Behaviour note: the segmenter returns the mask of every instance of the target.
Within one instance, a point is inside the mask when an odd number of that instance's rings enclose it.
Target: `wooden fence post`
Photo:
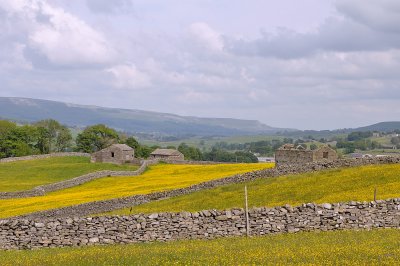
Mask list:
[[[246,235],[248,238],[249,234],[249,221],[248,204],[248,198],[247,189],[247,185],[245,185],[245,209],[246,225]]]

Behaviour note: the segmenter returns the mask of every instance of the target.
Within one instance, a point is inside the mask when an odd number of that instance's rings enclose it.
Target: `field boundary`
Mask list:
[[[11,157],[0,159],[0,163],[6,163],[20,161],[27,161],[31,160],[44,159],[58,157],[76,157],[74,156],[82,157],[86,157],[90,158],[91,155],[89,153],[73,152],[62,152],[58,153],[54,153],[37,155],[33,155],[17,157]]]
[[[235,208],[223,211],[211,210],[205,210],[197,212],[163,213],[155,213],[148,215],[115,216],[80,218],[53,218],[48,220],[36,219],[0,220],[0,249],[6,250],[15,249],[34,249],[38,248],[132,243],[143,242],[180,240],[187,239],[211,239],[220,237],[245,236],[249,231],[249,236],[256,236],[280,233],[292,233],[304,231],[365,230],[377,228],[400,228],[400,198],[395,199],[381,200],[369,202],[356,202],[315,204],[309,203],[294,207],[288,205],[271,208],[264,207],[250,209],[248,214],[242,209]],[[250,222],[245,221],[248,215]]]
[[[53,209],[17,216],[15,218],[33,219],[40,218],[63,217],[83,217],[98,213],[110,212],[118,209],[127,208],[158,200],[184,195],[203,190],[230,184],[247,182],[262,178],[268,178],[292,174],[297,174],[309,172],[313,172],[328,169],[335,169],[345,167],[353,167],[365,165],[388,164],[396,164],[400,163],[400,157],[381,157],[377,158],[353,159],[342,159],[331,162],[324,161],[311,163],[303,165],[283,165],[276,168],[272,168],[245,173],[195,184],[188,187],[177,189],[146,194],[90,202],[66,207]]]
[[[31,197],[42,196],[47,193],[65,189],[80,185],[96,179],[114,176],[137,176],[142,174],[146,170],[148,166],[162,162],[170,164],[185,165],[209,165],[228,164],[230,163],[205,161],[182,161],[159,159],[152,160],[142,160],[139,169],[132,171],[119,171],[103,170],[90,173],[58,182],[38,186],[28,190],[7,192],[0,192],[0,199],[26,198]],[[54,157],[73,156],[79,156],[90,157],[90,154],[82,153],[57,153],[53,154],[10,158],[6,158],[8,162],[27,160],[34,160]],[[15,160],[8,160],[9,159],[17,159]],[[82,155],[75,155],[80,154]]]
[[[143,161],[139,168],[134,171],[116,171],[106,170],[98,171],[83,175],[73,178],[58,182],[45,185],[41,185],[29,190],[12,192],[0,192],[0,199],[26,198],[29,197],[42,196],[47,193],[64,189],[69,188],[83,184],[93,180],[106,177],[117,176],[137,176],[142,174],[146,170],[148,166],[158,163],[157,161]]]

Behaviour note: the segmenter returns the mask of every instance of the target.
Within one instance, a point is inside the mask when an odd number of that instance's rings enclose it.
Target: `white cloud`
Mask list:
[[[392,33],[397,32],[399,34],[400,30],[398,26],[400,23],[400,2],[397,0],[382,0],[378,1],[372,0],[338,0],[336,3],[336,7],[340,12],[346,16],[367,26],[377,30]]]
[[[9,16],[14,27],[12,29],[8,28],[8,33],[11,37],[19,34],[17,38],[26,40],[26,44],[30,49],[43,55],[52,63],[58,65],[63,65],[76,66],[80,64],[102,64],[110,62],[115,58],[116,54],[110,44],[104,36],[81,19],[65,11],[61,8],[51,6],[47,1],[39,0],[16,0],[18,1],[3,2],[0,6]]]
[[[394,0],[375,1],[373,0],[338,0],[335,5],[340,15],[324,20],[315,31],[305,32],[298,32],[284,28],[278,28],[275,33],[265,32],[261,32],[261,37],[255,39],[249,40],[245,38],[227,38],[227,49],[231,52],[239,55],[248,56],[255,56],[272,57],[285,59],[289,59],[313,56],[318,53],[365,51],[384,51],[390,49],[400,49],[400,30],[398,26],[400,23],[400,1]]]
[[[113,1],[107,0],[86,0],[86,4],[90,9],[91,10],[96,13],[109,14],[122,13],[132,8],[132,4],[131,0],[111,0]]]
[[[222,38],[220,34],[212,28],[206,23],[202,22],[198,22],[190,25],[188,29],[188,33],[193,39],[197,43],[204,48],[206,48],[217,51],[221,51],[224,47],[224,43]]]
[[[0,1],[0,68],[7,71],[7,75],[0,75],[0,82],[9,95],[32,97],[45,97],[79,103],[102,104],[159,111],[201,116],[223,116],[254,119],[259,119],[273,126],[307,128],[330,128],[355,126],[379,120],[396,120],[398,115],[393,109],[400,98],[400,35],[398,31],[398,1],[367,1],[345,0],[336,2],[337,14],[321,22],[318,28],[299,32],[291,29],[269,30],[257,36],[255,27],[263,28],[263,19],[257,25],[253,19],[251,35],[238,31],[225,16],[223,5],[214,1],[204,1],[200,6],[189,1],[180,7],[185,10],[191,9],[199,13],[187,13],[179,17],[178,12],[159,15],[166,5],[156,1],[134,1],[135,16],[121,15],[120,9],[129,1],[121,0],[116,3],[107,1],[53,0],[26,0]],[[231,6],[239,9],[246,4],[247,14],[257,9],[254,1]],[[230,29],[239,39],[219,29]],[[115,94],[115,88],[123,92],[125,97]],[[298,10],[305,16],[311,10]],[[381,108],[367,108],[370,103]]]
[[[2,47],[2,50],[0,54],[0,69],[7,70],[30,70],[34,67],[32,67],[32,63],[25,58],[24,53],[24,52],[26,45],[19,43],[12,43],[12,44]]]
[[[106,72],[111,73],[114,78],[114,83],[113,81],[114,86],[118,88],[133,89],[146,88],[151,86],[151,80],[149,76],[145,73],[138,70],[134,64],[126,64],[122,65],[117,65],[107,69]]]
[[[100,64],[112,61],[114,56],[114,52],[110,45],[102,34],[96,31],[83,21],[63,11],[62,9],[54,8],[46,4],[42,4],[42,15],[49,16],[49,24],[40,23],[30,35],[30,39],[33,46],[46,55],[51,62],[58,64]]]

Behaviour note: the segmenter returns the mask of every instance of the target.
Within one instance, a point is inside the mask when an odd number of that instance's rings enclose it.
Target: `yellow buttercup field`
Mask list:
[[[394,229],[387,229],[383,230],[359,231],[309,232],[290,234],[271,235],[262,237],[240,238],[224,238],[213,240],[195,240],[177,241],[166,243],[152,243],[125,245],[117,245],[71,248],[61,248],[21,251],[0,251],[0,264],[9,266],[20,265],[167,265],[315,265],[398,265],[400,261],[400,230]]]
[[[374,189],[377,188],[377,198],[381,199],[396,198],[400,197],[400,164],[393,164],[391,165],[373,165],[350,168],[345,168],[271,178],[260,179],[247,183],[248,191],[249,206],[268,206],[270,207],[288,204],[295,206],[305,203],[311,202],[320,203],[330,202],[331,203],[349,201],[373,201]],[[243,207],[243,192],[244,184],[232,184],[224,186],[192,193],[190,194],[144,204],[132,208],[132,213],[174,212],[183,211],[195,211],[207,209],[224,209],[236,207]],[[122,209],[105,214],[129,214],[131,209]]]
[[[90,163],[90,158],[75,156],[69,157],[57,157],[45,159],[40,159],[14,162],[0,163],[0,192],[4,192],[28,190],[40,185],[58,182],[93,172],[102,170],[131,171],[136,170],[139,166],[131,165],[118,165],[107,163]]]
[[[108,177],[95,180],[76,187],[50,193],[44,196],[18,199],[12,199],[0,200],[0,218],[25,214],[38,211],[68,206],[94,201],[148,193],[186,187],[195,184],[236,174],[273,167],[273,164],[255,163],[257,164],[229,164],[207,165],[178,165],[162,164],[151,166],[148,171],[139,176],[125,177]]]

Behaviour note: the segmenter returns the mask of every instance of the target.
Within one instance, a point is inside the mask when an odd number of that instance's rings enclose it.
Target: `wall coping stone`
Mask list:
[[[89,157],[90,159],[90,154],[88,153],[74,152],[60,152],[58,153],[43,154],[37,155],[33,155],[18,157],[11,157],[0,159],[0,163],[6,163],[20,161],[35,160],[40,159],[44,159],[56,157],[70,157],[74,156]]]

